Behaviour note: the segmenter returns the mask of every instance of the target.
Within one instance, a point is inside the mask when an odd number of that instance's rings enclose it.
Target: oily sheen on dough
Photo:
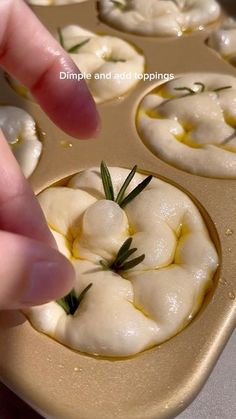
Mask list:
[[[71,260],[76,272],[76,283],[75,288],[78,294],[89,284],[93,283],[74,315],[69,315],[55,302],[31,308],[25,312],[34,327],[73,349],[95,355],[115,357],[124,357],[132,355],[165,341],[180,331],[199,310],[206,292],[212,286],[212,280],[218,264],[218,256],[199,211],[187,195],[175,187],[154,177],[147,188],[123,209],[113,201],[105,200],[99,169],[93,168],[75,175],[65,187],[50,187],[41,193],[38,198],[48,223],[58,244],[59,250]],[[131,269],[122,273],[103,269],[99,261],[112,261],[123,243],[130,235],[133,239],[132,246],[137,248],[135,256],[145,253],[145,258],[142,263]],[[130,171],[121,168],[109,168],[116,194]],[[127,194],[144,179],[143,175],[137,173],[128,188]]]
[[[139,54],[136,49],[127,42],[117,37],[110,36],[106,35],[102,36],[97,35],[90,31],[84,29],[77,25],[70,25],[62,28],[61,32],[64,40],[64,45],[67,50],[77,44],[88,41],[74,53],[71,54],[71,57],[82,73],[88,73],[92,75],[91,80],[86,79],[87,84],[94,98],[97,103],[115,98],[126,93],[139,82],[135,74],[143,73],[145,62],[143,55]],[[112,78],[102,78],[103,73],[108,76]]]
[[[236,120],[236,78],[227,75],[206,73],[197,73],[195,74],[187,74],[174,80],[158,86],[148,93],[141,102],[138,112],[137,121],[137,129],[141,138],[151,151],[160,158],[176,167],[191,173],[208,177],[223,178],[236,178],[236,136],[235,132]],[[189,94],[189,91],[183,88],[192,89],[197,94]],[[225,89],[217,90],[225,87]]]
[[[208,41],[208,45],[212,48],[216,50],[221,56],[235,66],[236,66],[236,20],[231,18],[227,18],[220,27],[214,30],[211,34]]]
[[[28,178],[34,171],[38,163],[42,150],[42,144],[39,139],[37,134],[35,121],[33,119],[27,112],[20,108],[11,106],[0,106],[0,128],[3,132],[5,137],[9,144],[26,178]]]
[[[119,0],[115,1],[111,0],[99,0],[99,13],[101,20],[122,31],[134,33],[146,36],[180,36],[184,33],[199,30],[218,19],[221,13],[221,8],[216,0],[170,0],[166,1],[160,0]]]

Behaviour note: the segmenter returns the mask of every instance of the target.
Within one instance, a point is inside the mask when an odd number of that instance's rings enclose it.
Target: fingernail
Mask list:
[[[31,271],[29,280],[28,284],[28,288],[22,300],[22,304],[27,305],[36,305],[45,303],[54,300],[67,294],[73,286],[74,278],[75,275],[73,267],[70,262],[63,258],[61,262],[43,261],[38,262],[34,264]]]

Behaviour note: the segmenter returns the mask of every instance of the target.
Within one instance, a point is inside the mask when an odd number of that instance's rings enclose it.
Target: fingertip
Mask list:
[[[60,80],[58,75],[60,71],[61,61],[54,63],[50,70],[46,72],[34,86],[31,86],[31,91],[43,109],[54,123],[65,132],[74,137],[80,139],[86,139],[96,137],[100,128],[100,117],[94,100],[84,80]],[[77,67],[67,58],[71,66],[70,72],[74,71],[79,71]]]
[[[46,260],[37,261],[32,265],[27,286],[27,289],[22,298],[21,305],[22,307],[44,304],[62,297],[66,295],[73,287],[75,279],[75,272],[71,262],[58,252],[53,252],[57,254],[55,258],[55,254]]]
[[[0,231],[0,251],[1,255],[0,274],[0,309],[19,309],[42,304],[55,300],[65,295],[74,287],[75,273],[73,266],[68,259],[56,250],[38,241],[34,240],[12,233]]]
[[[90,118],[91,112],[88,116],[87,120],[88,120],[87,124],[84,128],[80,126],[79,130],[78,131],[80,132],[75,132],[73,136],[76,138],[80,139],[84,139],[86,140],[90,138],[96,138],[98,135],[100,131],[101,127],[101,120],[95,104],[94,103],[94,108],[92,111],[93,117],[92,119]]]
[[[94,100],[89,92],[86,86],[86,92],[84,93],[84,97],[83,101],[79,93],[75,96],[70,108],[70,115],[67,116],[67,118],[63,118],[62,125],[63,123],[62,129],[68,133],[73,137],[82,140],[86,140],[90,138],[95,138],[98,136],[101,126],[101,120]],[[56,125],[59,125],[58,121]]]

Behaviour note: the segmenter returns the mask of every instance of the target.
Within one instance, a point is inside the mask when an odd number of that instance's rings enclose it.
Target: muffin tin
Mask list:
[[[186,173],[171,166],[156,157],[144,146],[136,131],[135,120],[138,105],[145,94],[157,85],[157,81],[139,83],[129,94],[98,106],[102,121],[102,129],[97,139],[79,141],[70,137],[54,126],[37,104],[18,95],[8,84],[2,71],[0,76],[1,88],[0,104],[18,106],[28,111],[37,122],[43,141],[43,152],[37,168],[29,180],[36,194],[52,184],[65,184],[71,175],[86,168],[98,165],[103,158],[109,166],[133,167],[136,163],[140,170],[163,178],[186,192],[198,206],[206,222],[220,258],[220,266],[215,277],[214,289],[207,295],[203,307],[193,321],[178,335],[161,345],[126,360],[98,358],[74,352],[34,330],[20,312],[1,312],[0,317],[0,374],[2,381],[45,417],[61,419],[108,419],[112,418],[129,419],[162,419],[174,417],[192,401],[206,380],[236,324],[236,282],[235,278],[236,226],[235,212],[236,198],[236,180],[207,178]],[[118,36],[141,49],[147,61],[146,72],[173,73],[177,76],[189,72],[207,72],[236,75],[236,70],[205,45],[211,29],[188,35],[178,39],[171,38],[163,39],[143,37],[122,33],[98,21],[95,0],[69,6],[51,7],[34,6],[33,10],[47,27],[54,33],[56,28],[68,24],[75,23],[95,32]]]

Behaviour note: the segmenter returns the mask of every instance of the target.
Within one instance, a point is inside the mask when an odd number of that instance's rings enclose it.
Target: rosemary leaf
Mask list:
[[[134,259],[123,264],[120,268],[120,270],[126,271],[127,270],[131,269],[141,263],[145,258],[145,254],[142,254],[142,255]]]
[[[131,249],[126,252],[118,258],[119,257],[117,257],[112,266],[114,265],[115,267],[119,268],[125,261],[130,256],[138,250],[137,248],[132,248],[134,249]]]
[[[115,272],[119,272],[121,270],[125,271],[132,268],[140,263],[144,260],[145,256],[144,254],[134,259],[127,262],[125,262],[130,256],[138,250],[139,249],[135,248],[130,249],[130,248],[132,241],[132,237],[129,237],[123,244],[119,250],[115,259],[112,263],[109,263],[105,261],[101,260],[99,262],[101,266],[105,269],[109,269]]]
[[[196,92],[192,89],[188,87],[178,87],[174,88],[174,90],[179,91],[187,91],[189,95],[194,95]]]
[[[117,196],[116,201],[119,206],[122,201],[126,190],[134,176],[137,170],[137,165],[135,165],[132,170],[127,177],[124,182]]]
[[[61,28],[57,28],[58,38],[59,36],[59,42],[62,47],[65,48],[64,43],[64,41],[62,33]]]
[[[108,59],[109,62],[116,63],[120,62],[124,63],[127,61],[123,59]]]
[[[70,314],[73,315],[78,307],[77,301],[77,297],[76,293],[74,289],[72,289],[72,290],[65,298],[66,301],[70,309]]]
[[[225,87],[221,87],[213,90],[215,93],[216,91],[216,93],[221,91],[224,90],[232,88],[232,86],[223,86]]]
[[[76,52],[77,50],[86,44],[90,41],[90,38],[89,38],[85,40],[80,43],[77,44],[71,47],[67,50],[67,52],[72,53]]]
[[[102,181],[104,189],[106,199],[114,201],[114,192],[111,178],[110,173],[105,162],[103,161],[102,160],[100,168],[101,172]]]
[[[65,310],[67,314],[74,314],[74,313],[76,309],[75,309],[77,297],[74,289],[72,289],[71,292],[64,297],[58,300],[57,301],[58,304]]]
[[[183,91],[187,91],[188,92],[187,95],[193,95],[199,93],[192,89],[187,87],[178,87],[173,90]],[[200,93],[203,93],[206,89],[206,87],[204,83],[200,82],[195,82],[194,85],[198,85],[201,86],[201,91]],[[213,92],[220,92],[220,91],[232,88],[232,86],[225,86],[213,90]]]
[[[61,306],[63,308],[67,315],[70,314],[70,308],[65,298],[65,297],[58,300],[56,300],[57,304]]]
[[[200,86],[201,88],[201,93],[203,93],[205,91],[206,87],[204,83],[200,82],[196,82],[193,84]]]
[[[80,305],[86,294],[89,290],[92,287],[93,283],[90,283],[80,294],[77,298],[77,309],[79,305]]]
[[[152,175],[151,175],[146,178],[139,184],[138,184],[136,188],[131,192],[127,196],[120,204],[120,205],[122,208],[128,204],[131,201],[138,195],[142,192],[151,181],[153,177]]]
[[[106,164],[104,161],[102,161],[100,167],[101,176],[105,195],[105,199],[115,201],[120,207],[124,207],[124,206],[138,195],[148,185],[152,178],[152,176],[149,176],[145,179],[132,191],[131,191],[127,197],[123,199],[126,190],[128,186],[135,174],[138,166],[134,166],[133,168],[125,180],[118,194],[116,200],[114,196],[114,191],[111,178],[110,173]]]
[[[77,295],[74,289],[70,290],[72,291],[64,297],[56,301],[65,311],[67,315],[74,315],[74,314],[78,308],[85,296],[89,289],[91,288],[92,284],[91,282],[77,297]]]
[[[128,251],[131,245],[132,241],[132,237],[129,237],[122,245],[117,254],[116,259],[116,260],[120,258],[122,255],[123,254]]]

